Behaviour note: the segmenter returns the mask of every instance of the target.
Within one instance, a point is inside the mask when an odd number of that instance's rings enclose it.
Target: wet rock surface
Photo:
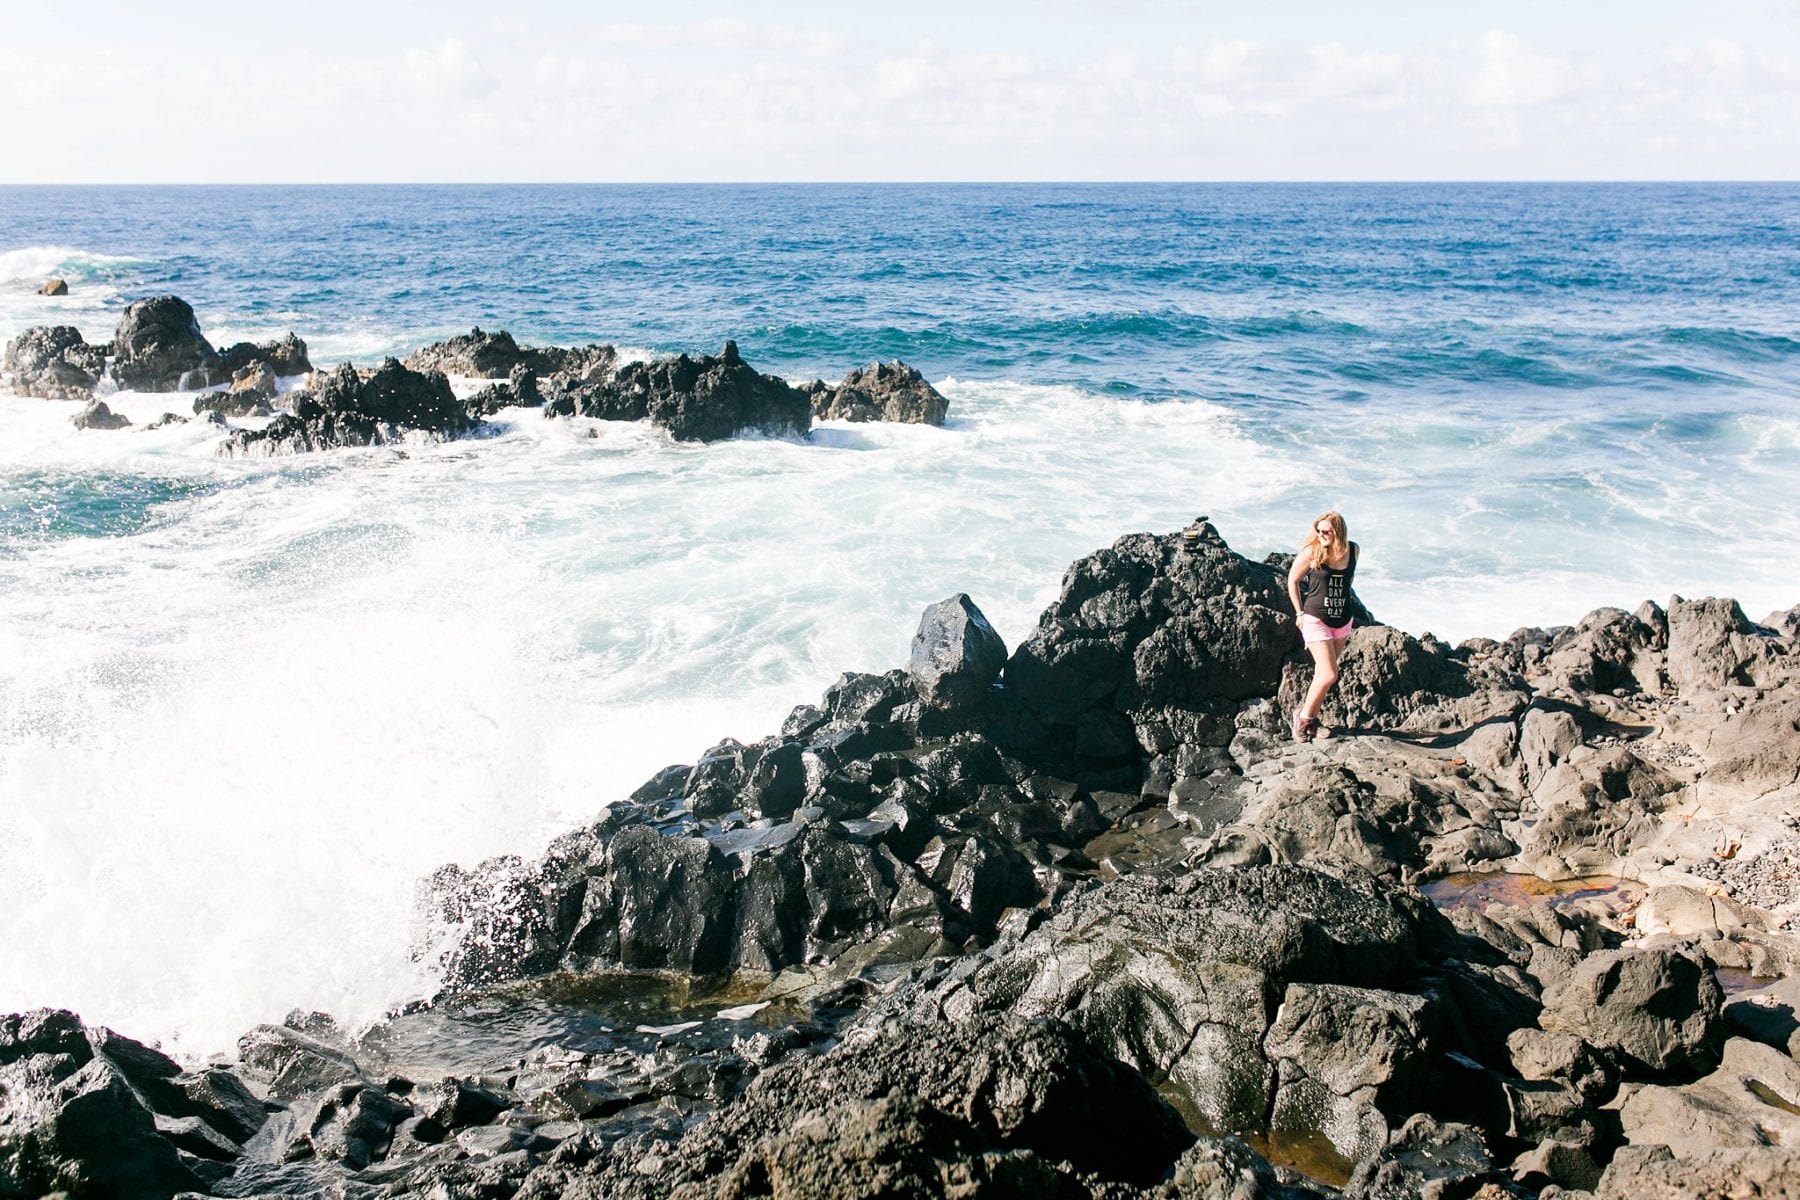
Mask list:
[[[731,437],[747,430],[776,434],[803,435],[811,428],[812,412],[806,394],[777,377],[758,373],[743,361],[734,342],[727,342],[719,355],[693,358],[683,354],[671,359],[625,364],[609,379],[585,388],[563,389],[547,406],[547,414],[587,416],[610,420],[648,420],[680,441],[711,441]]]
[[[93,399],[82,410],[70,419],[76,428],[86,430],[115,430],[127,427],[131,424],[130,420],[121,414],[115,414],[104,401]]]
[[[121,387],[140,391],[163,392],[204,387],[230,379],[219,356],[203,334],[192,307],[178,296],[164,295],[134,302],[126,308],[114,335],[111,374]]]
[[[331,372],[314,372],[303,389],[289,396],[290,410],[279,415],[261,429],[235,429],[226,439],[222,452],[230,455],[296,453],[337,447],[378,445],[403,439],[410,430],[451,437],[468,432],[474,425],[442,374],[419,374],[390,358],[366,378],[346,363]]]
[[[948,401],[914,368],[897,360],[886,363],[879,362],[849,372],[840,384],[833,386],[817,380],[807,388],[813,416],[815,420],[845,420],[853,422],[884,421],[942,426],[947,418]]]
[[[145,1083],[130,1145],[178,1188],[228,1195],[421,1195],[456,1197],[850,1196],[1349,1197],[1726,1194],[1740,1180],[1778,1196],[1795,1187],[1792,1154],[1769,1145],[1800,1136],[1796,998],[1780,983],[1727,1002],[1714,972],[1772,976],[1800,969],[1790,877],[1795,633],[1712,601],[1600,610],[1572,626],[1450,646],[1373,624],[1353,634],[1327,740],[1292,745],[1284,717],[1307,668],[1281,585],[1280,563],[1243,559],[1204,520],[1180,535],[1132,535],[1072,566],[1054,603],[1011,652],[967,596],[927,611],[906,670],[845,676],[759,741],[724,740],[659,774],[536,857],[441,869],[424,887],[429,921],[461,931],[441,960],[446,994],[352,1039],[317,1015],[250,1032],[234,1068],[209,1073],[213,1109],[181,1108]],[[442,380],[389,363],[372,405],[351,408],[372,381],[344,367],[307,388],[320,413],[469,414]],[[1408,885],[1502,867],[1539,873],[1517,902],[1436,906]],[[106,1171],[99,1149],[59,1141],[32,1171]],[[530,369],[491,337],[464,353],[520,390]],[[609,395],[697,394],[719,357],[681,386],[649,370]],[[1,1145],[52,1111],[0,1094]],[[1311,1179],[1261,1158],[1256,1146],[1306,1145]],[[31,1034],[35,1063],[64,1035]]]
[[[0,1187],[7,1195],[34,1196],[57,1192],[96,1197],[165,1197],[187,1191],[205,1191],[208,1182],[222,1178],[266,1119],[263,1106],[234,1074],[216,1069],[189,1072],[156,1051],[106,1029],[86,1026],[70,1012],[42,1009],[0,1018]]]
[[[276,378],[286,378],[309,374],[313,369],[306,343],[291,331],[281,338],[261,343],[238,342],[220,352],[221,368],[235,377],[247,369],[258,366],[265,368],[269,375]]]
[[[89,345],[78,330],[70,325],[29,328],[6,344],[3,365],[10,386],[22,396],[64,400],[87,400],[104,372],[107,354],[106,347]]]

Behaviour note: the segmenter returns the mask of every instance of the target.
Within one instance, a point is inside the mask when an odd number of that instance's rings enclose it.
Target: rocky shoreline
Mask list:
[[[803,387],[752,370],[729,340],[718,355],[622,363],[612,345],[521,347],[507,332],[488,333],[478,329],[361,372],[347,362],[330,371],[313,370],[305,342],[294,334],[264,344],[238,343],[220,352],[206,339],[190,304],[166,294],[129,304],[109,345],[92,345],[72,326],[33,327],[5,344],[3,378],[21,396],[84,403],[71,422],[83,430],[119,430],[132,424],[100,398],[112,388],[148,392],[197,392],[192,413],[229,429],[219,453],[230,456],[305,453],[341,447],[389,444],[415,435],[454,438],[481,434],[487,418],[506,407],[540,407],[546,415],[650,422],[678,441],[715,441],[748,432],[803,437],[816,419],[944,424],[948,402],[918,371],[898,361],[852,370],[839,385],[815,381]],[[450,377],[488,382],[465,397],[457,396]],[[190,419],[170,411],[148,427],[156,428]],[[246,417],[268,420],[263,424],[232,426]]]
[[[1371,622],[1353,636],[1323,715],[1333,737],[1295,746],[1284,721],[1309,672],[1281,586],[1283,562],[1243,559],[1203,519],[1177,535],[1134,534],[1073,564],[1036,629],[1010,651],[965,595],[926,611],[906,669],[845,677],[758,743],[723,742],[656,776],[538,857],[443,868],[424,884],[422,906],[456,937],[443,957],[444,994],[356,1038],[314,1013],[246,1033],[236,1060],[187,1071],[149,1048],[50,1009],[0,1020],[0,1194],[519,1197],[819,1196],[1354,1197],[1800,1195],[1800,937],[1793,808],[1800,797],[1800,606],[1753,623],[1726,599],[1600,610],[1573,626],[1448,645]],[[1414,884],[1495,870],[1585,884],[1579,899],[1436,908]],[[445,1057],[468,1021],[483,1021],[484,1052]],[[557,1031],[493,1043],[494,1021]]]

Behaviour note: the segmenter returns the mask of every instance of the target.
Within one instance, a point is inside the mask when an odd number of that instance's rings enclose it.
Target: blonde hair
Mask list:
[[[1315,517],[1310,524],[1308,534],[1300,554],[1309,558],[1312,565],[1322,565],[1348,551],[1347,527],[1343,516],[1335,510],[1328,510]],[[1332,534],[1330,546],[1322,547],[1318,539],[1317,527],[1322,522],[1329,524]]]

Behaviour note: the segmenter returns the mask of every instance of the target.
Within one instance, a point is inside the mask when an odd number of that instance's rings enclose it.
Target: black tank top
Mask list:
[[[1343,570],[1316,565],[1308,570],[1302,578],[1301,587],[1303,600],[1302,612],[1318,619],[1331,628],[1341,628],[1350,622],[1349,597],[1359,551],[1356,543],[1351,543],[1349,550],[1349,561]]]

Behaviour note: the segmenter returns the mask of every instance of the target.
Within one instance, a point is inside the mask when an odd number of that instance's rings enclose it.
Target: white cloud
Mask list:
[[[674,23],[616,22],[595,27],[591,32],[596,41],[611,50],[661,51],[695,49],[788,52],[815,58],[844,53],[847,47],[843,36],[826,28],[757,24],[740,18],[714,18],[704,20]]]
[[[1407,64],[1401,54],[1370,51],[1353,51],[1338,42],[1310,47],[1308,51],[1309,71],[1303,86],[1315,96],[1353,103],[1369,109],[1392,110],[1403,106],[1407,95]]]
[[[1535,53],[1516,35],[1494,30],[1484,34],[1479,41],[1476,70],[1466,89],[1467,100],[1476,108],[1509,109],[1549,104],[1565,97],[1575,88],[1574,72],[1568,63],[1560,59]]]
[[[496,79],[476,59],[467,43],[458,38],[444,38],[431,50],[409,49],[403,57],[402,66],[405,76],[415,87],[434,94],[478,99],[491,94],[496,86]]]
[[[1292,41],[1197,37],[1148,46],[1105,36],[1081,47],[855,38],[834,29],[766,25],[735,19],[607,27],[515,40],[478,28],[411,48],[251,59],[180,48],[153,60],[122,45],[0,43],[0,105],[11,115],[4,182],[120,180],[1066,178],[1659,178],[1800,176],[1800,91],[1800,67],[1783,47],[1711,35],[1625,60],[1550,49],[1507,31],[1401,49],[1342,40]],[[129,110],[145,135],[112,141],[105,152],[57,130],[105,128]],[[38,63],[82,61],[82,88],[41,88]],[[219,147],[265,143],[272,128],[305,156],[236,154]]]

